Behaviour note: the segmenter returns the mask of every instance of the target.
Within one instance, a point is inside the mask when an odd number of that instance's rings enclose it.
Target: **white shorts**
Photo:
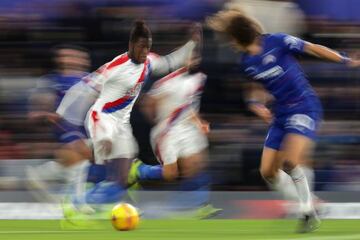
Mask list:
[[[153,128],[151,132],[151,144],[154,152],[158,160],[162,165],[166,165],[174,163],[180,158],[185,158],[197,153],[199,153],[208,147],[208,142],[207,138],[194,124],[190,123],[180,123],[173,126],[169,130],[165,130],[162,126],[158,125]]]
[[[108,114],[91,110],[90,110],[87,117],[85,122],[87,129],[89,135],[91,139],[93,145],[95,162],[98,164],[103,164],[105,160],[120,158],[133,158],[137,156],[138,150],[138,146],[136,141],[133,135],[132,130],[130,123],[125,124],[119,120]],[[112,142],[112,149],[109,155],[104,152],[103,145],[100,143],[105,140]]]

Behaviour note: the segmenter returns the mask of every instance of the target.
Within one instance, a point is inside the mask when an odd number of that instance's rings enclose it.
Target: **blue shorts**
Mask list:
[[[306,113],[296,113],[285,115],[280,116],[275,118],[269,129],[267,136],[265,140],[265,146],[272,149],[279,150],[281,146],[284,136],[289,133],[299,134],[308,138],[315,141],[317,136],[316,133],[319,127],[320,123],[322,119],[322,112],[308,112]]]
[[[62,143],[69,143],[78,140],[83,139],[87,139],[87,134],[85,129],[83,126],[79,126],[72,124],[69,122],[65,120],[61,120],[54,125],[53,128],[54,133],[57,140]]]

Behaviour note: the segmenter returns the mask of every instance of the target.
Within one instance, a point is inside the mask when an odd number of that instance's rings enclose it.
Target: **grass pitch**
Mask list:
[[[360,240],[360,220],[325,220],[319,230],[313,233],[305,234],[298,234],[294,233],[298,221],[290,220],[195,220],[143,220],[137,230],[126,232],[121,232],[113,229],[110,222],[101,222],[102,230],[63,230],[60,226],[60,221],[52,220],[45,221],[41,220],[0,220],[0,240],[16,240],[20,239],[33,240],[54,240],[58,239],[65,240],[131,240],[135,239],[144,240],[175,240],[179,239],[190,240],[197,240],[202,239],[207,240],[218,239],[223,240],[234,239],[260,239],[275,240],[288,239],[325,240]]]

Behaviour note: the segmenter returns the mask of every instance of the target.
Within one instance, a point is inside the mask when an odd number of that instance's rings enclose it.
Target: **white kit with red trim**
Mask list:
[[[196,124],[191,120],[192,112],[198,112],[199,109],[200,97],[205,83],[206,77],[203,73],[189,74],[186,68],[180,68],[180,69],[157,81],[149,92],[151,96],[157,99],[156,113],[157,119],[157,125],[151,130],[151,143],[154,151],[160,163],[165,165],[176,162],[179,157],[186,157],[199,152],[207,147],[208,143],[205,135],[200,130]]]
[[[92,140],[95,154],[95,161],[101,164],[104,160],[118,158],[132,158],[136,156],[138,149],[137,144],[132,134],[132,129],[130,123],[130,114],[134,104],[141,90],[143,84],[149,73],[149,59],[144,63],[139,64],[135,63],[128,57],[127,53],[124,53],[102,67],[94,73],[96,77],[92,79],[91,83],[95,89],[101,86],[101,90],[98,98],[89,111],[87,117],[85,124]],[[103,142],[105,140],[111,142],[112,148],[110,155],[105,153]]]

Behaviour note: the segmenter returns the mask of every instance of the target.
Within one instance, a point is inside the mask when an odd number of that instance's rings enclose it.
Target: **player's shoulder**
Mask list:
[[[148,61],[150,61],[150,62],[160,58],[160,55],[156,54],[158,53],[150,52],[147,56]]]
[[[284,33],[281,32],[277,33],[269,34],[269,39],[270,39],[279,43],[286,45],[292,45],[298,42],[300,39],[292,35],[291,35]]]
[[[177,70],[170,73],[164,77],[158,80],[154,83],[154,88],[159,87],[163,85],[168,84],[173,81],[177,79],[179,77],[188,72],[188,69],[186,67],[182,67]]]
[[[283,40],[290,36],[290,35],[287,34],[282,32],[281,32],[275,32],[277,33],[265,34],[265,36],[268,41],[285,41]]]
[[[112,60],[106,64],[106,70],[111,70],[126,66],[126,63],[130,61],[131,61],[130,57],[129,57],[127,52],[122,54],[121,54],[117,56]]]

